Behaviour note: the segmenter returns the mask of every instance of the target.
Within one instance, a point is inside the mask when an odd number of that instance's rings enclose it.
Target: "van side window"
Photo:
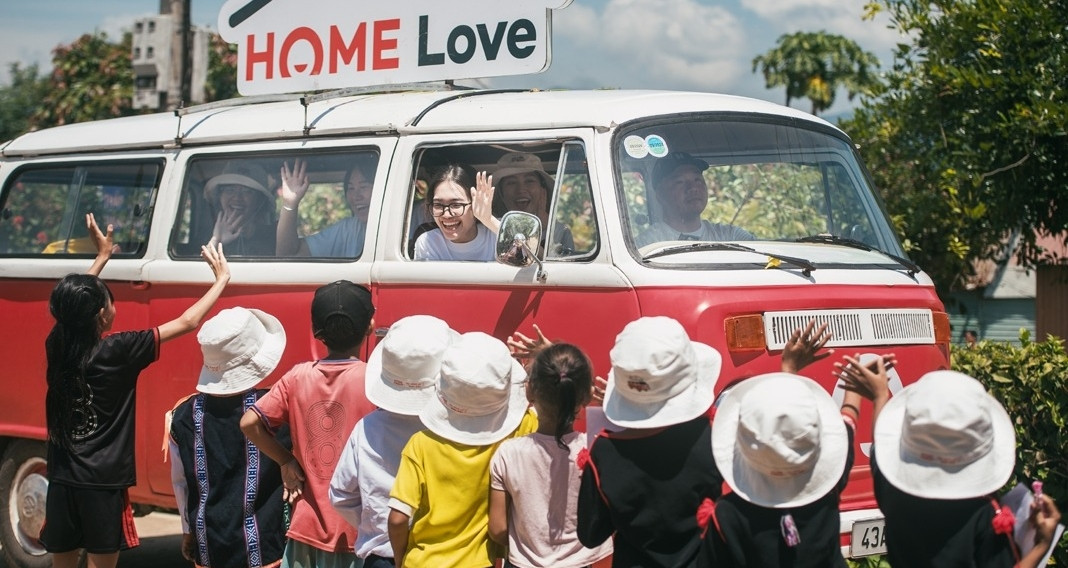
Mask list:
[[[376,150],[280,153],[191,159],[171,243],[171,254],[177,258],[193,258],[199,255],[200,246],[209,242],[222,242],[228,258],[337,259],[352,260],[362,256],[367,230],[367,218],[379,155]]]
[[[555,141],[457,145],[423,148],[415,155],[416,175],[412,182],[406,240],[408,257],[417,260],[493,260],[493,246],[487,251],[471,251],[479,242],[474,230],[467,226],[468,221],[481,231],[481,223],[475,223],[469,207],[463,205],[471,200],[466,190],[463,195],[446,194],[439,200],[434,186],[447,169],[486,172],[494,177],[493,217],[499,218],[509,211],[521,211],[533,214],[541,219],[543,235],[542,258],[552,260],[578,260],[591,258],[598,249],[598,232],[584,147],[578,142]],[[427,207],[427,198],[435,205],[456,205],[437,214]],[[452,239],[450,235],[464,236],[466,230],[468,240]],[[440,227],[443,223],[450,231],[442,232]],[[458,173],[448,179],[465,177]],[[416,245],[422,237],[427,243]]]
[[[4,190],[0,212],[0,256],[93,255],[97,250],[88,235],[85,219],[86,213],[93,213],[101,228],[112,225],[114,241],[119,248],[114,258],[142,256],[145,251],[151,213],[163,169],[160,161],[77,164],[60,164],[26,167],[15,173]]]

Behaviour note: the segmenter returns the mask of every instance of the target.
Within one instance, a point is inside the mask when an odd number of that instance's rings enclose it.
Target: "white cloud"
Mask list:
[[[737,18],[723,7],[704,5],[694,0],[665,0],[653,3],[643,0],[609,0],[601,11],[575,3],[554,18],[554,31],[562,40],[575,44],[583,59],[604,62],[592,69],[594,81],[606,86],[635,87],[687,88],[706,90],[723,90],[729,88],[742,73],[748,73],[744,34]]]

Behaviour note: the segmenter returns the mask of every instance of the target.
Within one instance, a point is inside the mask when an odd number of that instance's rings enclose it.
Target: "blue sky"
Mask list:
[[[646,88],[713,91],[784,102],[785,89],[766,90],[762,76],[751,71],[752,57],[773,47],[778,37],[787,32],[823,30],[848,37],[879,57],[884,68],[890,66],[892,46],[903,40],[886,26],[886,20],[862,21],[861,16],[866,0],[603,0],[576,0],[568,7],[553,14],[553,63],[548,71],[539,75],[489,79],[482,83],[493,87]],[[72,41],[83,33],[101,30],[116,38],[137,17],[158,12],[159,0],[7,0],[0,22],[0,82],[6,82],[9,63],[38,63],[42,69],[50,69],[51,48]],[[192,0],[192,23],[215,28],[222,0]],[[842,93],[827,115],[848,110],[851,105]],[[807,110],[807,100],[793,105]]]

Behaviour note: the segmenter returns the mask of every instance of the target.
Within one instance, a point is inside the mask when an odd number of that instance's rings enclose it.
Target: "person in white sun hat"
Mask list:
[[[644,317],[625,325],[609,355],[612,364],[603,405],[606,418],[626,430],[602,433],[594,440],[587,458],[577,461],[583,470],[578,499],[578,537],[586,547],[593,548],[614,536],[613,566],[693,566],[697,560],[701,537],[696,514],[703,500],[719,498],[722,482],[712,456],[710,419],[707,414],[714,400],[714,390],[721,368],[721,356],[714,348],[691,340],[680,323],[668,317]]]
[[[393,553],[388,536],[389,494],[398,471],[402,450],[412,436],[424,427],[418,415],[435,394],[435,385],[445,350],[459,336],[443,320],[427,315],[415,315],[403,318],[394,323],[368,359],[365,386],[367,399],[379,408],[362,418],[355,426],[341,455],[330,484],[329,495],[331,503],[344,519],[357,529],[357,537],[354,547],[356,555],[364,561],[364,568],[393,567]]]
[[[283,524],[283,485],[279,466],[256,449],[240,430],[240,418],[269,390],[256,388],[278,365],[286,344],[285,332],[277,318],[260,310],[237,307],[223,310],[203,325],[197,336],[204,360],[197,387],[199,393],[181,401],[171,413],[169,447],[172,481],[183,529],[183,555],[198,566],[216,568],[267,567],[280,565],[285,543]],[[288,444],[288,429],[278,433]]]
[[[537,429],[537,417],[529,410],[525,390],[526,373],[500,340],[480,332],[462,334],[443,353],[436,394],[419,414],[427,429],[414,434],[404,448],[389,502],[388,530],[396,566],[491,566],[503,551],[489,540],[488,514],[490,461],[497,448],[504,440],[529,434]]]
[[[849,392],[839,407],[820,383],[795,374],[779,372],[749,377],[721,395],[712,425],[712,452],[719,470],[732,492],[723,496],[714,506],[714,522],[707,523],[704,554],[710,566],[725,565],[760,567],[798,566],[825,567],[846,567],[839,545],[839,493],[844,489],[852,463],[855,422],[861,396]]]
[[[885,517],[888,554],[891,565],[915,568],[951,566],[1000,567],[1018,566],[1022,568],[1038,566],[1050,546],[1060,513],[1048,495],[1036,496],[1028,521],[1036,528],[1036,545],[1021,558],[1013,539],[1015,520],[1010,509],[999,504],[995,494],[1013,476],[1016,446],[1013,422],[999,402],[990,395],[976,379],[955,371],[931,371],[890,399],[886,370],[861,367],[857,358],[848,357],[836,367],[846,387],[874,401],[872,470],[876,500]]]

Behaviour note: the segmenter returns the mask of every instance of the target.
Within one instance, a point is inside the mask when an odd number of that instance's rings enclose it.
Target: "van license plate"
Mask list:
[[[854,522],[852,526],[850,557],[861,557],[879,554],[885,554],[887,550],[886,543],[884,519],[875,519]]]

